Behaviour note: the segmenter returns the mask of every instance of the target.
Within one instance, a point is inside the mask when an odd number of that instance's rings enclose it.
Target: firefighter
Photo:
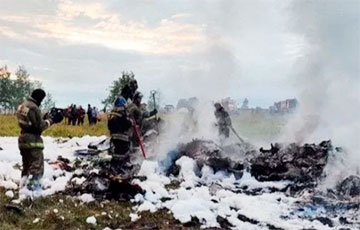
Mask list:
[[[219,136],[223,138],[228,138],[230,133],[230,128],[232,124],[229,114],[220,103],[215,103],[215,116],[217,120],[217,122],[216,124],[218,128],[219,132]]]
[[[136,123],[141,129],[142,132],[143,130],[142,131],[143,126],[143,122],[145,118],[148,118],[157,114],[158,111],[155,109],[149,112],[143,109],[141,102],[143,95],[139,92],[137,92],[134,94],[133,101],[127,108],[127,110],[131,118],[133,118],[136,122]]]
[[[20,104],[17,110],[17,115],[18,123],[21,129],[21,133],[18,139],[18,143],[22,160],[22,171],[21,175],[24,181],[26,181],[26,185],[29,190],[36,191],[41,190],[40,180],[44,173],[44,158],[43,153],[44,145],[41,136],[43,131],[54,123],[58,123],[62,121],[63,115],[53,117],[51,116],[46,116],[42,117],[41,111],[39,107],[47,94],[41,89],[36,89],[31,94],[22,104]]]
[[[129,118],[125,107],[126,105],[126,99],[123,97],[118,97],[115,101],[113,110],[111,112],[108,121],[108,128],[110,132],[111,140],[114,147],[114,150],[111,161],[111,172],[118,174],[125,174],[130,167],[129,164],[130,158],[129,154],[130,144],[130,134],[132,126],[132,122]]]

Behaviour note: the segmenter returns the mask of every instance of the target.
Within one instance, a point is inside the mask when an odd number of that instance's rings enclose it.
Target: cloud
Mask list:
[[[31,14],[15,15],[5,15],[0,17],[0,21],[8,23],[15,23],[29,26],[23,32],[12,28],[15,27],[2,26],[2,30],[1,35],[10,38],[23,40],[31,38],[35,40],[38,39],[55,39],[62,43],[69,44],[88,44],[99,45],[111,49],[140,52],[140,53],[161,54],[169,55],[194,52],[204,46],[206,39],[203,33],[204,27],[199,25],[177,22],[170,18],[161,20],[156,27],[150,27],[146,22],[132,21],[127,21],[121,18],[119,14],[112,12],[100,3],[82,3],[70,1],[59,1],[54,15],[45,14],[35,15]],[[174,16],[175,18],[182,17],[186,14]],[[29,25],[29,21],[33,22]]]
[[[192,16],[188,13],[177,13],[179,14],[175,14],[170,17],[173,19],[186,18]]]

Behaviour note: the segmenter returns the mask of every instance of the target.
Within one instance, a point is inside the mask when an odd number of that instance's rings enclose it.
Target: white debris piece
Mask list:
[[[91,216],[86,219],[86,223],[94,225],[96,225],[97,222],[95,216]]]
[[[53,211],[56,215],[58,213],[58,209],[54,209]]]
[[[91,194],[85,193],[83,194],[77,198],[84,203],[89,203],[93,201],[95,201],[95,200]]]
[[[99,174],[100,170],[98,169],[93,169],[88,173],[90,174],[94,174],[92,173],[96,174]]]
[[[148,201],[146,201],[138,207],[138,211],[148,211],[152,212],[152,213],[156,211],[156,209],[157,209],[155,205]]]
[[[15,190],[18,189],[18,185],[12,181],[11,180],[7,180],[1,181],[1,178],[0,181],[0,187],[2,187],[6,189],[11,189]]]
[[[79,177],[81,178],[76,177],[71,180],[71,181],[78,185],[80,185],[87,180],[86,179],[85,177]]]
[[[130,216],[132,222],[133,222],[139,219],[141,216],[139,216],[139,215],[135,213],[132,213],[128,216]]]
[[[74,173],[74,174],[79,176],[83,174],[83,170],[81,169],[76,169]]]
[[[7,197],[12,198],[14,197],[14,192],[12,190],[8,190],[5,194]]]
[[[33,223],[35,224],[39,222],[40,220],[40,218],[35,218],[37,219],[34,219]]]

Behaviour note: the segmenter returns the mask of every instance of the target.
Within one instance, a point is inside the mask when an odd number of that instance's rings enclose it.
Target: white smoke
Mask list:
[[[324,183],[326,187],[335,185],[338,181],[351,174],[359,173],[360,151],[360,139],[358,134],[360,126],[360,83],[359,79],[360,73],[360,19],[358,10],[360,6],[359,1],[341,1],[332,0],[328,1],[293,1],[291,12],[291,31],[303,36],[307,44],[302,56],[294,66],[294,70],[292,78],[300,93],[299,102],[299,110],[295,117],[287,126],[283,140],[299,142],[318,142],[325,139],[332,139],[333,145],[343,147],[346,153],[338,153],[326,169],[327,178]]]

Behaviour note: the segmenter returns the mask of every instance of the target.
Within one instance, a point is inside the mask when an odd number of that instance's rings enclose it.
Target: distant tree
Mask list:
[[[8,66],[3,66],[5,67],[0,68],[0,107],[4,108],[5,109],[10,109],[11,107],[11,97],[13,90],[13,86],[12,81],[10,78],[10,72],[8,72],[7,67]]]
[[[159,90],[150,91],[150,97],[149,95],[147,106],[148,110],[154,110],[152,109],[156,108],[158,110],[160,109],[161,99],[162,99],[160,90],[158,89]],[[155,96],[155,99],[156,107],[155,107],[154,102],[154,98]],[[154,94],[154,97],[153,96]]]
[[[30,95],[32,90],[35,88],[35,84],[29,80],[29,74],[25,68],[24,66],[19,66],[19,67],[15,73],[16,79],[13,83],[16,90],[13,93],[13,105],[16,106],[22,102],[26,97]]]
[[[2,68],[0,68],[0,107],[7,109],[16,109],[19,104],[27,97],[29,96],[34,89],[38,88],[42,88],[41,82],[36,81],[30,81],[30,75],[27,71],[24,66],[19,66],[15,73],[15,79],[10,78],[11,74],[7,71],[7,67],[5,66]],[[45,98],[47,106],[54,105],[54,103],[50,94],[49,93],[46,99]]]
[[[117,79],[118,80],[113,81],[111,86],[109,88],[109,94],[107,98],[102,101],[102,104],[104,105],[104,109],[105,111],[108,106],[112,105],[117,97],[120,96],[122,88],[127,84],[133,79],[135,78],[135,76],[133,72],[124,72],[126,71],[122,72],[122,76]]]

